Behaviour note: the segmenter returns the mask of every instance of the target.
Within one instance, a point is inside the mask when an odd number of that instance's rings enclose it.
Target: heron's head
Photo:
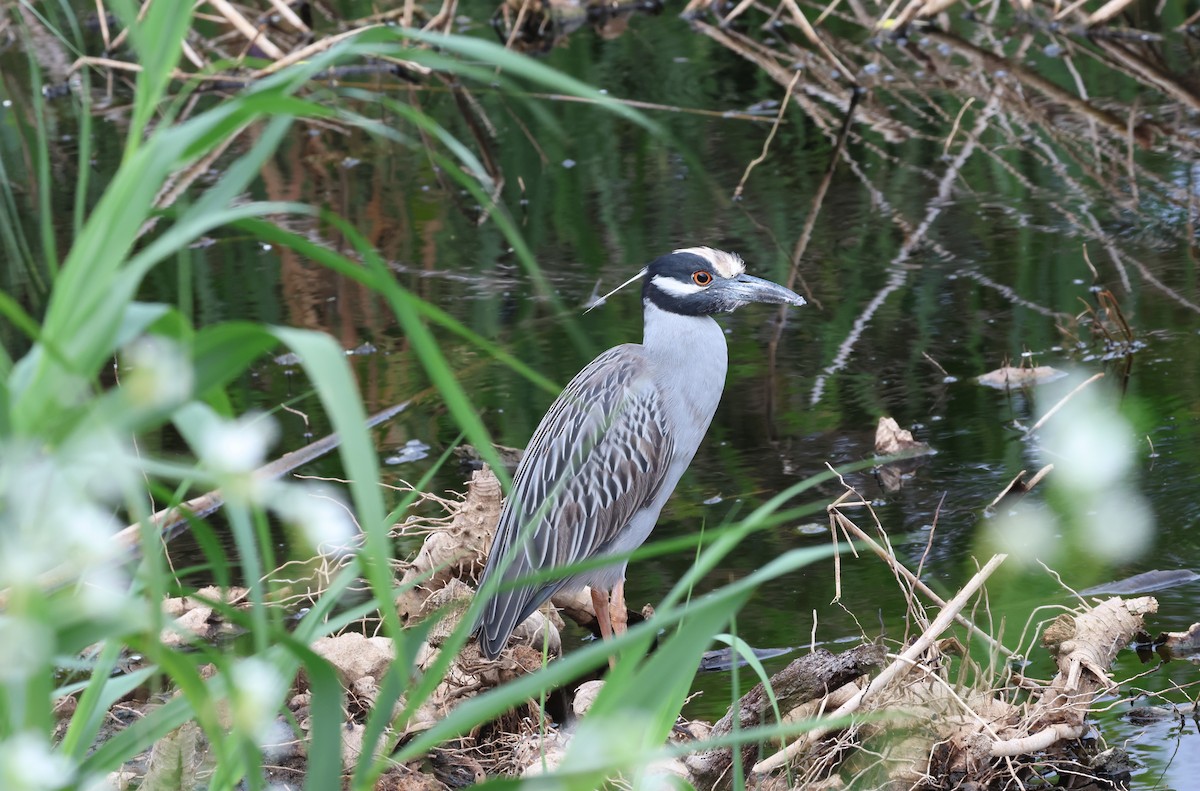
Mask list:
[[[653,260],[644,272],[643,299],[650,301],[663,310],[684,315],[706,315],[731,311],[750,303],[805,305],[805,299],[779,284],[745,274],[745,264],[738,255],[706,247],[695,247],[678,250]]]

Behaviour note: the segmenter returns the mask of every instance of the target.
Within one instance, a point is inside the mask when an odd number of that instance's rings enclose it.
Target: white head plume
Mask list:
[[[647,272],[647,268],[642,268],[639,272],[606,294],[594,300],[587,308],[584,312],[586,314],[595,308],[605,304],[607,299],[622,289],[645,276]]]

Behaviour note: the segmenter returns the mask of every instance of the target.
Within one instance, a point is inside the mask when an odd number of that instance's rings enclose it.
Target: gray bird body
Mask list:
[[[504,647],[512,630],[555,593],[589,586],[608,592],[625,579],[626,560],[557,579],[511,585],[541,570],[561,568],[586,560],[628,554],[648,538],[665,504],[696,453],[720,402],[727,372],[727,344],[721,327],[708,314],[692,315],[662,308],[654,299],[644,299],[644,342],[616,346],[600,355],[577,374],[547,411],[531,440],[514,477],[512,490],[504,505],[480,586],[499,573],[501,589],[487,602],[477,625],[482,653],[493,659]],[[772,300],[803,304],[802,299],[783,288],[737,272],[742,283],[765,284],[789,296]],[[681,287],[664,295],[663,303],[672,308],[671,298],[691,298]],[[717,307],[713,312],[732,309],[745,301]],[[696,248],[716,256],[728,254]]]

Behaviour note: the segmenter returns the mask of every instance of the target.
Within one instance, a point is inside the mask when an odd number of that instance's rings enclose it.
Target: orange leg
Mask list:
[[[608,597],[606,593],[595,588],[589,588],[591,597],[602,639],[610,639],[612,635],[612,624],[610,615]]]
[[[602,640],[610,640],[613,634],[613,624],[609,605],[608,594],[595,588],[590,588],[591,596],[601,634]],[[609,665],[610,669],[615,667],[616,661],[615,655],[609,655]]]
[[[612,623],[612,627],[613,633],[617,635],[624,634],[627,628],[628,614],[624,592],[624,581],[622,580],[613,588],[612,595],[610,616]]]

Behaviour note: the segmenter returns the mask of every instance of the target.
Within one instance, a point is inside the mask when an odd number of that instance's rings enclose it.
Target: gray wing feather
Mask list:
[[[504,582],[516,581],[542,569],[563,567],[608,552],[636,512],[654,500],[662,486],[674,449],[658,392],[641,348],[630,344],[616,347],[599,356],[576,376],[549,409],[532,438],[515,475],[512,490],[504,505],[480,587],[498,573]],[[492,659],[500,653],[514,628],[568,582],[570,578],[540,582],[498,592],[487,604],[477,625],[482,653]]]

